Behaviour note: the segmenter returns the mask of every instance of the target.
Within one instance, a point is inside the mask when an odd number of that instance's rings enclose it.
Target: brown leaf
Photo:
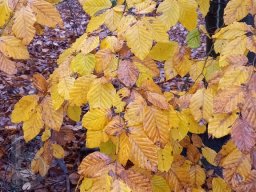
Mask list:
[[[114,117],[113,117],[111,121],[108,123],[104,129],[107,134],[113,136],[118,136],[123,133],[124,129],[125,126],[124,121],[120,116],[116,116]]]
[[[55,131],[53,131],[52,135],[52,139],[58,143],[59,144],[63,146],[67,143],[69,143],[74,140],[76,139],[74,134],[72,130],[72,126],[67,125],[62,127],[61,128],[59,132]]]
[[[94,152],[85,157],[81,163],[78,169],[78,173],[83,176],[86,177],[95,177],[93,176],[103,168],[112,162],[112,160],[107,156],[102,153],[98,152]]]
[[[187,148],[187,156],[190,161],[194,163],[197,163],[199,161],[200,157],[200,153],[198,149],[193,145],[189,145]]]
[[[245,95],[243,89],[239,86],[235,86],[237,87],[233,87],[225,89],[221,91],[214,97],[213,103],[213,109],[215,113],[229,113],[237,109],[239,105],[240,104],[244,102],[244,97]]]
[[[42,75],[39,73],[35,73],[33,76],[33,85],[40,91],[44,93],[45,93],[47,92],[48,84],[46,80],[43,75]]]
[[[245,119],[249,124],[251,126],[254,128],[256,128],[256,98],[250,95],[246,98],[246,101],[243,107],[241,113],[242,111],[242,115],[243,119]]]
[[[152,192],[151,184],[150,180],[147,176],[142,173],[139,172],[132,169],[128,169],[123,176],[123,179],[128,185],[132,190],[133,191],[138,191],[144,192],[142,191]]]
[[[126,86],[131,87],[135,84],[139,74],[139,72],[133,63],[127,60],[124,60],[119,63],[119,67],[117,72],[119,80],[126,85]]]
[[[252,148],[256,143],[256,132],[245,120],[238,118],[232,127],[231,136],[234,142],[238,148],[242,151],[250,151]]]
[[[199,148],[200,148],[204,145],[203,144],[201,137],[196,134],[192,134],[191,140],[192,140],[193,145]]]
[[[248,62],[248,58],[244,55],[231,55],[227,57],[227,61],[228,61],[230,65],[238,65],[236,66],[241,65],[239,66],[246,65]]]
[[[56,110],[53,108],[52,100],[51,97],[48,96],[44,98],[41,104],[43,109],[42,115],[45,125],[52,129],[56,131],[59,131],[61,127],[63,120],[64,115],[63,112],[63,108],[61,107],[60,109]]]
[[[162,109],[168,109],[169,107],[168,101],[167,100],[164,95],[162,95],[157,93],[149,92],[150,91],[146,92],[146,96],[149,102],[156,106],[157,107],[161,108]]]
[[[2,71],[8,74],[12,75],[17,73],[17,71],[16,67],[15,62],[14,62],[10,60],[1,53],[0,54],[0,71]]]

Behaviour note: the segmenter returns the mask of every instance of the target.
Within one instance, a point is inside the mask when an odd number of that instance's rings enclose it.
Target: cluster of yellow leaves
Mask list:
[[[53,5],[46,1],[42,0],[35,0],[23,1],[21,2],[13,0],[13,2],[6,0],[0,0],[0,29],[4,27],[1,32],[0,41],[0,70],[5,72],[9,74],[15,74],[16,72],[15,62],[9,59],[29,59],[29,54],[26,47],[32,40],[35,36],[36,32],[35,24],[38,24],[50,27],[56,27],[57,25],[62,26],[62,21],[59,13]],[[9,33],[5,32],[5,30],[8,26],[9,22],[12,23],[11,32]],[[14,7],[9,5],[10,3],[14,3],[16,5]]]
[[[255,39],[255,29],[247,24],[237,22],[248,13],[255,15],[255,6],[252,0],[231,0],[225,10],[225,22],[227,26],[216,32],[214,36],[214,50],[221,55],[215,59],[208,57],[201,60],[192,60],[189,48],[180,46],[177,42],[169,40],[167,31],[178,22],[190,31],[197,27],[197,8],[206,16],[209,6],[209,1],[199,0],[164,0],[158,4],[152,0],[119,0],[115,2],[108,0],[80,0],[82,7],[91,17],[85,33],[58,57],[58,66],[47,81],[40,75],[34,75],[34,84],[40,93],[23,97],[15,106],[11,117],[14,123],[23,122],[24,139],[28,142],[44,130],[41,138],[45,143],[32,162],[32,169],[44,176],[48,169],[44,164],[49,165],[53,157],[63,158],[64,151],[50,139],[52,132],[61,130],[64,115],[75,121],[81,121],[86,130],[86,147],[91,148],[99,147],[100,151],[89,155],[82,161],[78,171],[83,178],[80,188],[81,191],[204,191],[203,186],[215,192],[223,191],[251,191],[255,190],[255,173],[252,156],[255,155],[256,133],[256,77],[254,67],[247,65],[248,61],[246,57],[248,51],[256,52]],[[163,91],[154,80],[161,75],[156,61],[164,62],[165,81],[178,76],[185,77],[188,73],[195,84],[186,92],[178,91]],[[232,138],[218,153],[212,149],[204,145],[198,135],[207,132],[212,137],[219,138],[231,134]],[[0,38],[0,51],[9,57],[15,57],[8,44],[11,39],[15,46],[15,55],[19,55],[21,51],[18,42],[31,40],[26,35],[19,40],[15,37],[4,37],[10,40],[5,42]],[[203,158],[214,166],[223,167],[224,180],[207,171],[201,166]],[[20,19],[20,15],[28,12],[32,15],[39,7],[30,2],[31,13],[24,8],[17,16],[16,20]],[[104,24],[113,34],[101,39],[100,33]],[[81,106],[89,104],[89,110],[82,116]],[[40,21],[40,14],[36,14],[36,22],[46,25],[48,20]],[[56,18],[50,17],[52,26],[57,25]],[[29,27],[25,32],[32,33],[33,29]],[[131,162],[134,166],[126,169]]]

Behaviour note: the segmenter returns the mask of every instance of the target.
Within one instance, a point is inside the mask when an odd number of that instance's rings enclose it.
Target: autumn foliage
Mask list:
[[[100,152],[95,152],[85,157],[79,167],[78,172],[81,176],[80,191],[191,191],[195,192],[208,191],[218,192],[229,191],[256,191],[256,153],[255,149],[256,139],[256,81],[255,66],[249,65],[246,55],[250,51],[256,53],[256,31],[254,27],[239,21],[249,14],[256,15],[256,4],[254,0],[230,0],[225,9],[224,16],[225,26],[217,31],[213,36],[215,52],[220,55],[216,58],[206,57],[200,60],[191,58],[190,49],[199,47],[200,41],[199,35],[206,32],[203,26],[198,27],[197,20],[199,14],[206,15],[209,8],[209,0],[166,0],[162,1],[146,0],[80,0],[81,7],[91,17],[85,33],[60,55],[57,62],[58,66],[47,80],[40,74],[34,74],[34,85],[38,91],[37,95],[23,96],[14,107],[11,117],[13,123],[23,123],[24,138],[27,143],[40,134],[43,146],[36,154],[31,164],[32,172],[45,176],[54,158],[64,158],[64,149],[54,141],[53,134],[62,130],[64,116],[79,122],[83,106],[88,104],[89,110],[83,115],[81,122],[86,131],[86,148],[100,148]],[[51,3],[41,0],[22,0],[12,6],[7,0],[0,0],[0,25],[4,28],[0,39],[0,70],[10,74],[16,74],[15,59],[29,59],[29,54],[26,47],[37,33],[37,25],[52,27],[63,25],[59,14]],[[164,62],[165,82],[177,76],[183,77],[189,75],[194,82],[188,91],[173,90],[164,91],[156,80],[160,74],[157,62]],[[170,40],[167,31],[179,22],[188,30],[187,45],[182,47],[176,42]],[[231,134],[231,138],[218,152],[204,145],[198,135],[208,131],[209,137],[218,138]],[[208,172],[201,166],[204,159],[213,166],[220,166],[223,171],[223,177]],[[108,36],[103,39],[99,37],[103,25],[109,30]],[[11,15],[15,16],[9,23]]]

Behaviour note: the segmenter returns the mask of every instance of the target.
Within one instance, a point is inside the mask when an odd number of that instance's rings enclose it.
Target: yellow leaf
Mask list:
[[[101,176],[95,178],[93,182],[94,182],[94,183],[91,189],[92,192],[104,192],[102,191],[110,192],[111,189],[112,177],[106,174],[102,175],[99,175]]]
[[[47,128],[46,128],[41,137],[41,140],[44,142],[48,140],[51,136],[51,130]]]
[[[64,158],[64,150],[60,145],[56,144],[52,144],[53,154],[54,157],[58,159],[60,159]]]
[[[95,17],[92,17],[89,22],[87,26],[86,31],[87,33],[91,33],[99,28],[105,21],[106,14],[102,13],[104,14],[102,14]]]
[[[71,54],[75,52],[80,52],[88,38],[87,33],[85,33],[78,38],[76,40],[72,45],[70,49],[70,51],[68,51],[70,55]],[[64,50],[63,55],[65,52]],[[68,56],[68,53],[66,53],[67,54]],[[68,48],[67,50],[69,50]]]
[[[111,112],[107,110],[97,109],[92,109],[86,113],[83,117],[82,122],[82,124],[86,129],[95,131],[98,130],[102,130],[106,125],[110,119],[111,117]]]
[[[177,0],[166,0],[161,3],[160,4],[157,9],[157,13],[161,13],[161,15],[159,17],[160,20],[166,25],[168,29],[173,26],[178,22],[180,16],[180,12],[179,3],[178,5]]]
[[[168,185],[166,181],[162,176],[154,175],[151,180],[152,188],[153,188],[153,192],[168,192],[170,191],[170,187]]]
[[[166,61],[164,65],[164,69],[166,78],[166,80],[169,80],[173,78],[178,75],[178,74],[174,67],[173,63],[173,59],[172,57]]]
[[[221,50],[220,61],[219,59],[219,64],[221,67],[225,67],[225,66],[229,65],[229,63],[227,57],[231,55],[243,55],[246,51],[246,44],[247,38],[244,34],[243,36],[238,37],[226,43]]]
[[[52,86],[50,90],[52,102],[54,110],[58,110],[62,105],[64,101],[64,97],[59,94],[58,91],[58,84],[57,84],[53,86]]]
[[[173,151],[172,147],[170,143],[169,143],[163,148],[165,149],[160,149],[158,152],[158,170],[162,172],[166,171],[167,173],[171,167],[171,165],[173,161]]]
[[[230,0],[225,8],[224,13],[224,21],[226,25],[228,25],[236,21],[239,21],[249,14],[249,10],[251,7],[251,0]]]
[[[197,2],[199,6],[200,10],[204,17],[206,16],[209,10],[210,6],[210,0],[197,0]]]
[[[29,58],[29,54],[25,45],[22,44],[21,40],[20,40],[13,36],[1,36],[0,39],[0,51],[7,57],[11,57],[15,59],[27,59]]]
[[[93,73],[95,66],[95,55],[91,54],[83,55],[85,54],[79,53],[72,59],[71,64],[71,68],[73,72],[76,72],[82,76],[84,75],[88,75],[92,73]]]
[[[99,36],[90,36],[92,37],[88,37],[84,43],[81,49],[81,52],[85,55],[89,53],[98,47],[99,43]]]
[[[111,83],[107,82],[107,80],[103,78],[99,78],[101,79],[97,79],[92,82],[90,89],[87,95],[87,99],[91,108],[96,108],[107,109],[111,108],[113,104],[112,99],[112,98],[116,93],[116,91],[114,87]]]
[[[57,64],[60,65],[67,61],[68,60],[74,57],[73,56],[72,54],[76,51],[72,48],[67,48],[69,49],[66,49],[60,54],[58,59],[57,60]]]
[[[116,157],[116,145],[110,140],[106,142],[101,142],[99,148],[100,148],[100,152],[105,154],[109,156],[110,157],[114,160]]]
[[[42,0],[29,0],[29,4],[36,16],[36,19],[39,24],[44,25],[50,27],[56,27],[56,25],[58,25],[62,26],[63,24],[62,20],[59,13],[54,6],[46,1]]]
[[[222,28],[217,32],[213,35],[213,39],[214,38],[218,40],[218,39],[229,40],[235,39],[239,37],[244,35],[252,29],[251,26],[250,26],[245,23],[241,22],[235,22],[227,26]]]
[[[182,191],[182,188],[183,190],[185,186],[183,185],[187,185],[191,183],[189,175],[190,166],[190,162],[186,161],[182,161],[184,162],[176,162],[176,164],[173,163],[172,167],[166,175],[166,179],[172,191]]]
[[[112,5],[111,1],[109,0],[96,0],[98,1],[92,0],[86,0],[83,5],[83,8],[85,12],[91,16],[93,16],[100,11],[111,7]]]
[[[72,120],[77,122],[80,121],[81,112],[82,112],[80,107],[76,106],[71,106],[69,105],[67,110],[67,114],[70,119],[72,119]]]
[[[162,61],[167,60],[172,56],[173,56],[175,52],[178,45],[178,43],[173,41],[171,41],[167,43],[157,43],[151,50],[149,54],[150,57],[155,60]]]
[[[107,49],[101,49],[95,54],[96,60],[95,71],[98,73],[103,73],[103,71],[106,77],[105,71],[110,70],[112,67],[114,71],[115,66],[115,64],[117,68],[118,62],[118,58],[115,57],[115,54],[112,53],[111,50]]]
[[[167,112],[159,109],[155,107],[147,106],[145,106],[143,110],[143,127],[145,132],[149,138],[154,143],[158,145],[163,146],[168,142],[169,138],[169,124],[168,119]]]
[[[23,129],[24,137],[25,141],[27,142],[31,140],[37,136],[40,132],[44,125],[44,123],[42,119],[42,110],[40,106],[37,106],[33,111],[33,112],[28,120],[24,121],[22,129]]]
[[[152,0],[144,0],[144,1],[135,5],[134,7],[136,10],[135,12],[138,14],[146,14],[151,12],[155,9],[156,5],[156,4],[157,3]]]
[[[0,27],[4,26],[5,22],[9,19],[11,12],[11,10],[8,4],[8,0],[1,0],[0,3]]]
[[[134,16],[130,15],[126,16],[123,16],[121,20],[117,29],[118,33],[118,37],[124,38],[124,36],[126,32],[130,27],[131,26],[137,22],[137,21]]]
[[[216,162],[215,161],[216,155],[217,155],[216,151],[215,151],[212,149],[208,147],[203,147],[202,150],[202,154],[207,161],[212,165],[217,166]]]
[[[198,187],[202,186],[205,182],[206,178],[206,175],[204,169],[199,165],[195,165],[191,166],[189,173],[190,177],[190,179],[191,179],[194,186]]]
[[[211,117],[213,112],[213,100],[214,92],[211,88],[205,89],[203,89],[205,88],[197,90],[197,92],[191,97],[190,104],[190,109],[193,116],[196,121],[200,121],[202,118],[208,121]]]
[[[251,72],[251,68],[243,66],[240,66],[236,67],[232,67],[227,69],[224,74],[221,78],[219,82],[219,89],[225,89],[229,87],[236,86],[240,86],[240,85],[245,83],[249,79]]]
[[[133,57],[132,59],[134,63],[138,69],[140,73],[144,73],[149,75],[150,76],[154,77],[158,77],[160,73],[160,72],[155,61],[149,57],[145,58],[143,61],[138,59],[139,58]]]
[[[18,123],[20,122],[29,120],[32,115],[35,111],[39,98],[37,95],[29,95],[21,98],[15,105],[11,115],[11,121],[14,123]]]
[[[181,141],[187,134],[189,130],[189,128],[187,120],[185,115],[184,114],[177,111],[172,108],[169,111],[169,123],[171,127],[171,136],[174,140],[179,141]]]
[[[110,49],[114,54],[114,52],[118,52],[122,47],[123,45],[123,41],[118,39],[117,37],[113,36],[108,36],[102,40],[100,46],[101,49]]]
[[[156,171],[157,161],[158,161],[157,148],[151,140],[149,139],[148,138],[141,127],[133,127],[129,129],[130,133],[129,136],[129,140],[131,144],[131,154],[133,161],[134,164],[138,166],[145,169],[149,170]]]
[[[121,10],[121,12],[119,11],[114,8],[107,10],[106,13],[105,20],[104,22],[106,26],[107,26],[110,31],[115,31],[119,25],[120,21],[122,17],[123,13]]]
[[[84,178],[80,186],[80,191],[83,192],[87,191],[92,187],[93,183],[93,179],[91,178]]]
[[[100,129],[100,131],[97,131],[87,130],[86,135],[86,147],[89,148],[96,148],[100,146],[100,144],[103,140],[103,133]]]
[[[182,77],[183,77],[189,72],[191,67],[193,63],[193,62],[190,58],[190,51],[183,47],[178,50],[179,49],[174,50],[177,52],[173,55],[172,62],[174,63],[172,64],[175,69],[176,72]],[[173,48],[175,49],[175,47]]]
[[[64,116],[63,109],[62,107],[57,110],[54,109],[51,97],[48,96],[44,98],[41,104],[43,110],[42,115],[42,117],[44,121],[46,126],[56,131],[59,131],[61,127],[63,120]]]
[[[128,29],[125,34],[125,35],[127,42],[128,47],[130,47],[132,52],[136,55],[139,59],[144,60],[149,53],[150,49],[151,49],[153,41],[153,37],[151,32],[146,23],[142,21],[138,21],[138,22],[129,28]]]
[[[128,136],[127,137],[126,133],[122,133],[119,138],[119,148],[118,155],[117,159],[118,157],[118,162],[122,164],[124,166],[125,166],[129,158],[131,149],[131,144],[130,144]]]
[[[219,177],[215,178],[213,178],[212,183],[212,188],[213,192],[231,192],[231,190],[227,183],[221,178]]]
[[[90,86],[95,77],[93,76],[84,76],[76,79],[73,86],[70,91],[70,101],[75,104],[75,105],[80,106],[86,103],[87,101],[87,94],[90,88]]]
[[[126,121],[128,122],[128,126],[133,126],[142,124],[143,120],[143,109],[146,104],[146,102],[141,96],[137,96],[133,102],[129,103],[127,107],[126,108],[125,116],[124,116]]]
[[[116,94],[113,96],[112,97],[113,106],[115,113],[120,113],[124,111],[124,107],[126,106],[126,102],[123,102],[119,95],[117,94]]]
[[[178,0],[178,2],[180,13],[179,21],[180,21],[182,25],[190,31],[197,27],[197,8],[198,6],[196,1],[194,0]]]
[[[197,134],[201,134],[205,132],[206,130],[206,126],[202,124],[202,126],[200,123],[196,122],[192,114],[191,115],[191,110],[187,109],[183,111],[185,113],[183,113],[186,117],[187,123],[188,121],[189,128],[189,132]]]
[[[15,62],[14,62],[10,60],[1,53],[0,54],[0,71],[2,71],[10,75],[13,75],[17,73],[17,71],[16,67]]]
[[[58,92],[65,100],[69,100],[70,98],[70,91],[74,84],[75,80],[73,77],[69,77],[70,76],[66,77],[63,77],[58,84]]]
[[[229,134],[231,130],[231,128],[233,124],[237,118],[237,114],[235,112],[231,114],[214,114],[212,118],[210,119],[209,120],[208,130],[208,134],[212,135],[213,137],[220,138],[224,136]]]
[[[28,7],[23,7],[18,11],[15,13],[14,18],[14,23],[12,29],[16,37],[20,38],[25,45],[28,45],[34,37],[36,32],[36,31],[33,25],[36,21],[36,18],[34,14],[33,13],[31,8],[27,6]]]
[[[157,42],[169,43],[169,36],[167,32],[168,30],[166,26],[159,18],[149,17],[143,17],[143,21],[145,21],[145,22],[152,33],[153,39],[154,40]]]

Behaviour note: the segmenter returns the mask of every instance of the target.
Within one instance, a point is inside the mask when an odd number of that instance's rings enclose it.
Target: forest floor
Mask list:
[[[39,136],[29,143],[25,143],[22,132],[21,124],[13,124],[10,120],[10,115],[15,103],[23,96],[35,93],[37,89],[33,88],[32,79],[33,74],[37,72],[42,74],[47,79],[56,66],[56,60],[61,53],[74,42],[76,38],[80,36],[85,32],[86,26],[89,20],[89,16],[85,14],[77,0],[67,0],[57,5],[64,22],[64,28],[58,28],[54,29],[46,28],[42,35],[37,35],[33,41],[29,46],[30,59],[24,62],[18,62],[18,73],[13,76],[9,76],[0,71],[0,165],[0,191],[22,191],[26,189],[39,192],[54,191],[67,191],[68,179],[72,190],[74,190],[78,181],[79,176],[76,172],[79,163],[88,152],[85,148],[85,129],[78,123],[65,119],[62,129],[70,130],[71,134],[69,140],[63,143],[65,151],[65,156],[64,161],[58,160],[53,163],[46,177],[41,177],[33,174],[30,170],[30,164],[36,153],[42,144]],[[170,39],[177,41],[184,46],[187,32],[179,23],[169,31]],[[187,86],[187,77],[183,78],[175,78],[173,81],[162,84],[162,88],[166,90],[182,89]],[[197,49],[192,50],[191,56],[194,58],[201,58],[205,56],[205,35],[201,39],[201,46]],[[163,75],[163,63],[158,63],[160,70]],[[202,17],[199,21],[200,24],[204,24]],[[67,166],[67,172],[63,169],[63,165]]]

